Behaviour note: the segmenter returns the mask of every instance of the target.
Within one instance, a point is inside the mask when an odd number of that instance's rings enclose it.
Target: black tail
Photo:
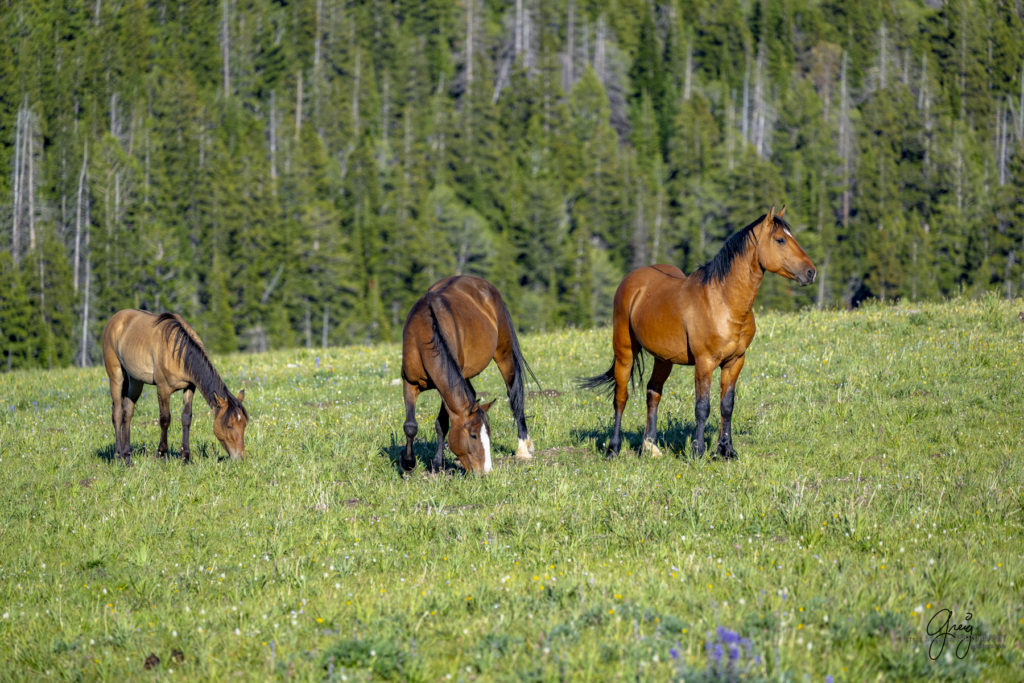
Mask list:
[[[611,367],[604,373],[591,377],[583,377],[577,378],[576,383],[577,387],[586,390],[598,390],[609,394],[613,392],[615,386],[614,369],[614,362]]]
[[[576,387],[587,390],[597,390],[610,395],[614,392],[616,385],[614,374],[614,361],[612,366],[604,373],[591,377],[581,377],[576,380]],[[644,349],[640,350],[634,357],[630,375],[630,383],[635,387],[642,378],[644,371]]]
[[[514,365],[514,375],[512,383],[508,390],[511,409],[518,422],[525,419],[525,402],[524,397],[525,391],[524,372],[528,372],[539,389],[541,385],[532,370],[526,362],[522,354],[514,327],[507,306],[503,306],[511,340]]]

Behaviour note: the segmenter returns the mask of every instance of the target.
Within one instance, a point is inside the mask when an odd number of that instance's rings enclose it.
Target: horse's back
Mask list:
[[[134,309],[124,309],[114,314],[104,329],[103,336],[104,361],[109,375],[117,374],[117,365],[135,379],[148,384],[156,384],[158,371],[165,375],[173,354],[168,354],[173,348],[173,343],[164,332],[167,325],[176,323],[202,349],[202,343],[195,331],[177,314],[164,314],[160,316],[150,312]]]

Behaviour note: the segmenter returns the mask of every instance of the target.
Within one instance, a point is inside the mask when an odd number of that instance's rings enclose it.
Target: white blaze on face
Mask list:
[[[792,238],[793,236],[789,229],[787,228],[783,228],[784,233],[790,237]]]
[[[489,428],[485,423],[481,430],[480,437],[484,451],[484,459],[483,474],[492,471],[491,451],[491,447],[489,435]]]

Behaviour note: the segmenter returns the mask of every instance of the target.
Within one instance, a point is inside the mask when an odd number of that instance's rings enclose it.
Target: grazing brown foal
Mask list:
[[[716,453],[726,458],[736,457],[731,432],[735,385],[744,363],[745,353],[756,331],[752,307],[766,270],[808,286],[816,277],[816,269],[782,218],[785,207],[776,214],[773,208],[766,214],[728,238],[716,256],[689,276],[673,265],[657,265],[640,268],[628,274],[618,288],[614,300],[613,325],[613,366],[601,375],[580,380],[581,388],[614,388],[614,430],[608,446],[608,457],[618,454],[621,444],[621,418],[628,396],[628,381],[639,368],[638,356],[643,348],[654,356],[654,366],[647,387],[647,419],[642,448],[659,456],[656,440],[657,410],[663,386],[675,364],[695,366],[695,431],[692,445],[698,457],[705,452],[705,425],[710,412],[710,385],[714,369],[721,367],[721,427]]]
[[[533,444],[527,430],[524,408],[524,375],[529,369],[522,355],[510,315],[497,289],[485,279],[472,276],[455,276],[442,279],[430,287],[427,293],[413,305],[404,326],[402,373],[406,414],[404,430],[408,440],[400,463],[407,472],[416,466],[413,444],[417,431],[415,404],[420,392],[436,388],[443,399],[436,422],[437,449],[429,468],[435,472],[441,469],[446,434],[451,449],[467,472],[487,473],[492,469],[490,434],[487,412],[494,403],[480,404],[470,380],[494,360],[507,386],[511,410],[517,426],[518,438],[517,458],[532,458]]]
[[[122,310],[114,314],[104,329],[102,337],[103,356],[110,386],[116,453],[126,464],[131,465],[130,426],[136,403],[145,384],[156,385],[161,433],[158,455],[165,458],[168,451],[167,434],[170,423],[170,396],[177,391],[183,391],[182,431],[182,459],[187,463],[190,459],[189,436],[192,413],[192,398],[197,387],[213,410],[213,433],[234,460],[244,458],[244,433],[249,416],[243,406],[244,389],[236,397],[232,395],[211,363],[197,334],[179,315],[170,313],[158,315],[138,310]]]

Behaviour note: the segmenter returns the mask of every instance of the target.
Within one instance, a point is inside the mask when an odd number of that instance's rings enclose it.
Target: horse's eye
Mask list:
[[[785,242],[785,238],[776,238],[776,242],[780,245],[783,245]]]
[[[479,438],[477,434],[472,434],[471,432],[470,437],[475,440]]]

